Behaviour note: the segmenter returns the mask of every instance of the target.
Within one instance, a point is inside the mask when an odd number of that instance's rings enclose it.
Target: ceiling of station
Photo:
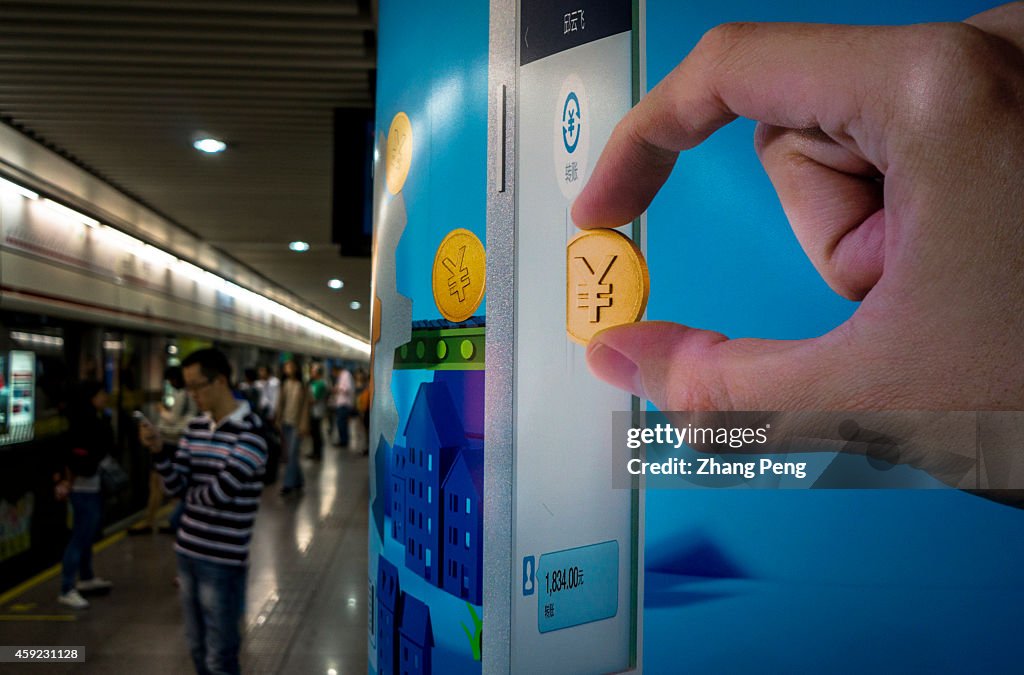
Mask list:
[[[369,334],[370,261],[364,258],[342,258],[331,241],[333,109],[373,106],[376,0],[82,0],[78,1],[0,0],[0,119],[39,140],[339,321],[361,337]],[[225,140],[229,149],[218,155],[203,155],[191,145],[203,133]],[[290,253],[288,242],[302,239],[312,246],[308,253]],[[345,281],[340,291],[330,290],[325,283],[334,276]],[[353,222],[361,222],[361,213],[352,212]]]

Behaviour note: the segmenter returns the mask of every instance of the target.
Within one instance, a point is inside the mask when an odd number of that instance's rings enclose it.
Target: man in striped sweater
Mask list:
[[[231,367],[224,354],[214,349],[203,349],[190,354],[181,364],[186,388],[204,414],[190,420],[177,445],[161,443],[158,431],[146,422],[140,426],[140,440],[154,453],[155,465],[168,494],[183,497],[184,509],[175,546],[177,555],[186,634],[198,674],[239,674],[240,623],[243,613],[249,545],[260,496],[266,460],[266,445],[259,420],[246,402],[234,399],[231,387]]]

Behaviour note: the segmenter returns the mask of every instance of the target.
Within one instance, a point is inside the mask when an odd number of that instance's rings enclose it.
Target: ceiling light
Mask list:
[[[26,198],[33,200],[38,199],[39,195],[35,192],[15,183],[2,178],[0,178],[0,187],[14,192],[21,195]]]
[[[293,241],[289,243],[289,249],[295,252],[305,252],[309,250],[310,246],[307,242],[301,241]]]
[[[226,143],[218,139],[210,137],[205,137],[195,140],[192,146],[196,149],[207,154],[216,154],[224,151],[227,147]]]
[[[64,346],[64,341],[63,337],[42,334],[28,333],[16,331],[12,331],[10,334],[11,339],[20,343],[27,343],[38,347],[45,346],[58,348]]]
[[[334,290],[339,290],[344,287],[344,283],[341,279],[333,278],[327,282],[328,287]]]
[[[358,301],[352,301],[349,306],[353,310],[357,310],[361,308],[361,303]]]
[[[64,217],[79,223],[93,227],[97,226],[100,222],[79,212],[47,198],[43,198],[42,203],[50,209]]]

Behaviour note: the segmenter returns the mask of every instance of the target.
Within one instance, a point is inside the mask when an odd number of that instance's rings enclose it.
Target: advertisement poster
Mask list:
[[[10,396],[8,386],[8,374],[6,369],[7,363],[6,355],[0,354],[0,438],[6,435],[9,429],[9,406]]]
[[[0,445],[4,445],[28,441],[33,438],[35,410],[35,355],[32,351],[10,351],[6,358],[0,354],[0,432]]]
[[[483,185],[486,172],[487,8],[462,2],[465,12],[437,12],[434,7],[410,2],[384,3],[380,16],[381,74],[377,95],[372,339],[371,488],[368,585],[368,672],[480,674],[485,611],[483,600],[483,511],[486,235]],[[436,35],[455,31],[461,38],[438,45]]]

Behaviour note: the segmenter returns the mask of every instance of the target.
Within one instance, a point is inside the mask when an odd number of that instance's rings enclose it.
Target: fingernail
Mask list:
[[[631,392],[641,398],[646,398],[641,372],[637,364],[619,351],[600,342],[592,342],[587,348],[587,362],[592,372],[599,378],[617,387]]]

